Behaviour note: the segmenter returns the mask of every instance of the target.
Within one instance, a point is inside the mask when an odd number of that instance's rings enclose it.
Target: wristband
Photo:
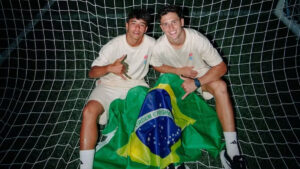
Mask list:
[[[198,78],[194,78],[194,82],[196,87],[198,88],[202,85],[201,84]]]

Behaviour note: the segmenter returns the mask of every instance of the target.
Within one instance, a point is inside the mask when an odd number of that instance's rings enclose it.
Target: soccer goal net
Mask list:
[[[247,159],[248,168],[259,169],[267,169],[300,168],[300,118],[299,114],[300,102],[300,82],[299,77],[300,59],[299,34],[286,25],[299,22],[299,0],[244,0],[240,1],[220,0],[189,0],[185,1],[165,0],[85,0],[71,1],[7,0],[0,2],[0,168],[67,169],[79,168],[79,132],[81,124],[81,112],[94,86],[95,80],[89,79],[87,75],[93,61],[98,55],[99,50],[112,38],[125,32],[125,22],[128,11],[134,8],[145,8],[151,11],[152,16],[156,15],[161,8],[167,4],[181,5],[185,12],[185,26],[198,30],[207,36],[218,50],[228,66],[228,72],[224,78],[228,85],[235,112],[236,125],[241,151]],[[208,168],[222,168],[220,159],[215,159],[205,153],[198,161],[187,163],[191,169]],[[157,19],[153,19],[150,30],[147,34],[156,38],[162,35]],[[148,84],[153,85],[159,74],[151,68],[146,78]],[[209,104],[214,107],[215,101],[211,100]],[[292,20],[286,24],[284,17]],[[281,7],[276,8],[279,2]]]

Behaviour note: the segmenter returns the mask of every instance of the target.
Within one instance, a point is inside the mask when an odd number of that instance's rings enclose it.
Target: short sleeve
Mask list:
[[[203,60],[210,66],[215,66],[219,64],[223,61],[217,50],[216,50],[207,38],[202,35],[200,35],[199,38],[200,38],[199,41],[201,41],[201,47],[199,49]]]
[[[159,67],[162,66],[162,63],[160,59],[160,54],[159,50],[158,50],[156,45],[153,47],[152,54],[150,62],[150,66],[151,65],[155,67]]]
[[[102,50],[100,50],[99,55],[93,62],[91,67],[96,66],[102,66],[110,64],[108,63],[110,62],[106,59],[104,54]]]
[[[111,64],[111,58],[112,60],[111,54],[113,53],[114,47],[113,47],[116,42],[116,40],[114,39],[112,40],[102,47],[99,53],[99,55],[94,61],[93,60],[92,67],[95,66],[104,66],[110,64]]]

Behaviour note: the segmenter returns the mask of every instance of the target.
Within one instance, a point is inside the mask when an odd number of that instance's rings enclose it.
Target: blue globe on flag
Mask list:
[[[136,124],[135,129],[136,134],[141,141],[149,148],[151,152],[163,158],[167,156],[171,153],[171,147],[180,139],[181,135],[181,128],[174,123],[174,118],[172,114],[172,109],[171,100],[168,92],[162,89],[157,89],[149,92],[146,98],[141,109],[141,112],[139,116]]]

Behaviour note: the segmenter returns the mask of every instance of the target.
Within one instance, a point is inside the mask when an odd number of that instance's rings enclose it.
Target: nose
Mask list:
[[[171,24],[168,24],[168,29],[170,30],[174,28],[174,27],[173,23],[169,23]]]
[[[136,24],[135,27],[136,30],[139,30],[140,29],[140,25],[138,24]]]

